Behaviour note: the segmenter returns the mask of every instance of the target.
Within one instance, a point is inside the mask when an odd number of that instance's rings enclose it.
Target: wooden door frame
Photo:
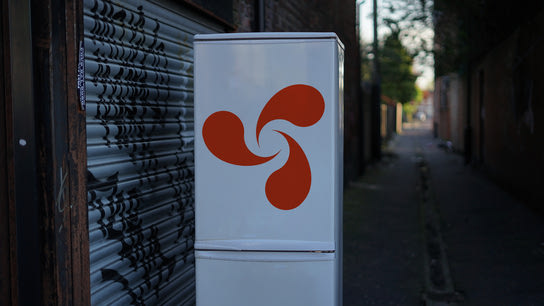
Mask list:
[[[1,90],[3,94],[0,105],[0,122],[2,129],[0,136],[0,209],[0,242],[3,251],[0,255],[0,276],[7,282],[2,282],[0,304],[90,305],[88,234],[86,194],[86,144],[85,113],[81,107],[77,87],[79,45],[82,40],[82,2],[74,0],[55,1],[49,0],[2,0],[2,63],[0,72],[4,81]]]
[[[0,22],[1,26],[0,37],[1,48],[0,53],[2,59],[0,63],[0,78],[2,79],[0,83],[0,304],[5,305],[12,305],[16,303],[17,289],[16,247],[15,222],[15,211],[13,173],[13,130],[11,98],[11,79],[9,71],[10,62],[8,20],[8,15],[4,13],[0,17]],[[7,12],[8,6],[7,0],[2,0],[1,6],[2,12]]]
[[[54,1],[50,0],[31,0],[34,73],[34,86],[36,110],[36,120],[39,143],[39,192],[43,208],[41,212],[42,236],[42,251],[45,255],[42,270],[43,304],[68,305],[90,305],[89,251],[86,182],[86,170],[87,166],[86,143],[85,111],[81,104],[78,88],[78,71],[80,44],[83,40],[83,2],[75,0]]]

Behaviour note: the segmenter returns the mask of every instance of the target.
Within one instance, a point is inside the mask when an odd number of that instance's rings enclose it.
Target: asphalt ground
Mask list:
[[[382,161],[367,168],[365,174],[346,188],[344,195],[344,305],[544,305],[544,218],[498,187],[480,171],[464,164],[462,155],[442,149],[440,140],[434,139],[428,125],[411,125],[385,146]],[[439,240],[439,256],[435,259],[429,247],[429,239]],[[451,281],[451,288],[440,291],[432,282]],[[438,261],[443,273],[441,277],[434,277],[432,266]],[[435,217],[434,224],[426,211],[431,211]],[[436,239],[430,238],[429,231],[433,232]],[[426,182],[422,186],[422,176]]]

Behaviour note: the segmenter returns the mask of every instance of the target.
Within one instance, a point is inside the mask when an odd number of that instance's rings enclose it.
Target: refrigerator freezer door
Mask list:
[[[248,34],[235,34],[231,40],[222,40],[214,36],[207,40],[202,35],[195,43],[195,152],[196,240],[209,246],[222,245],[221,241],[268,241],[276,245],[286,241],[308,241],[306,245],[300,244],[300,250],[305,252],[308,245],[313,245],[317,251],[324,246],[328,249],[335,245],[341,218],[338,214],[338,195],[342,190],[339,181],[342,140],[341,104],[339,100],[339,43],[334,35],[310,35],[305,38],[303,34],[282,38],[280,33],[259,40]],[[290,243],[288,249],[297,243]],[[286,249],[279,244],[279,250]]]
[[[290,240],[266,240],[245,239],[241,240],[232,240],[196,241],[194,247],[198,250],[215,250],[238,251],[258,250],[261,251],[317,251],[335,251],[335,245],[331,242],[319,242]]]
[[[242,305],[298,306],[302,305],[323,306],[337,305],[337,295],[334,276],[336,267],[333,253],[287,252],[246,252],[196,251],[196,269],[197,305],[201,306]]]

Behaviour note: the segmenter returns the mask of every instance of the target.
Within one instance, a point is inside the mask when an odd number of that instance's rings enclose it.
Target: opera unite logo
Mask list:
[[[268,200],[274,207],[283,210],[290,210],[299,206],[306,198],[309,192],[311,184],[311,169],[306,155],[300,146],[292,137],[281,131],[274,130],[285,138],[289,147],[289,155],[285,164],[269,176],[265,185],[265,193]],[[324,99],[318,90],[311,86],[299,84],[286,87],[277,92],[265,105],[259,116],[256,127],[256,138],[259,145],[259,136],[264,126],[274,120],[285,120],[299,127],[310,127],[319,121],[323,115],[325,106]],[[202,132],[205,144],[212,154],[222,161],[235,165],[244,166],[251,166],[263,164],[273,159],[279,152],[271,156],[257,156],[249,150],[244,140],[244,127],[238,116],[228,111],[219,111],[212,114],[205,120]]]

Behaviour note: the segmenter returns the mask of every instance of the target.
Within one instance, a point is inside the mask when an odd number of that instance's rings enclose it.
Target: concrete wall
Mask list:
[[[464,152],[464,139],[468,113],[471,131],[468,157],[473,164],[483,168],[497,182],[539,210],[544,211],[544,144],[544,49],[544,11],[535,18],[520,26],[504,40],[471,64],[469,77],[470,85],[470,110],[466,110],[467,100],[467,79],[453,74],[436,78],[434,120],[437,137],[453,142],[454,149]]]
[[[395,121],[396,121],[395,131],[397,134],[401,134],[402,132],[402,121],[403,113],[402,115],[403,110],[402,105],[401,103],[397,103],[396,106],[396,117]]]
[[[362,110],[362,131],[363,129],[362,141],[364,142],[363,149],[363,163],[367,164],[372,162],[373,157],[372,154],[371,140],[372,138],[372,117],[371,119],[372,111],[372,107],[371,103],[372,95],[372,87],[370,82],[363,82],[362,87],[362,96],[361,100],[363,102],[361,106]]]
[[[481,162],[485,168],[497,181],[515,192],[521,197],[544,211],[544,140],[544,11],[533,20],[522,26],[485,56],[472,71],[471,80],[473,91],[471,98],[471,120],[474,132],[473,159]]]
[[[463,99],[465,96],[464,88],[463,84],[463,80],[456,75],[450,75],[450,86],[449,90],[447,94],[450,105],[449,108],[450,135],[449,139],[452,143],[454,149],[460,152],[464,151],[463,130],[465,125],[464,114],[465,99]]]
[[[449,140],[451,136],[450,131],[450,123],[451,117],[449,113],[450,107],[450,95],[447,94],[450,90],[450,76],[442,76],[435,79],[435,105],[434,114],[433,118],[437,128],[436,132],[436,136],[441,139]]]
[[[421,103],[418,107],[418,111],[424,112],[428,120],[431,120],[433,116],[433,111],[434,107],[433,106],[434,96],[434,92],[432,91],[424,91],[423,95],[423,99]]]
[[[447,141],[451,141],[454,150],[460,152],[464,152],[464,129],[466,125],[466,103],[465,80],[460,78],[456,73],[436,78],[436,86],[434,96],[434,109],[433,122],[438,125],[437,133],[437,137]]]
[[[382,141],[386,141],[392,138],[397,131],[397,103],[389,104],[382,103],[380,106],[381,114],[380,129],[380,133]],[[399,108],[402,110],[402,107]]]

